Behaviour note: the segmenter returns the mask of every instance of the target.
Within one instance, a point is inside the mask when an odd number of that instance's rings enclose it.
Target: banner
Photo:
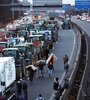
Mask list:
[[[56,54],[51,53],[47,60],[46,59],[46,64],[49,64],[51,62],[53,65],[57,59],[58,58],[54,55]]]
[[[29,65],[25,67],[27,69],[31,67],[34,71],[38,69],[33,65]]]

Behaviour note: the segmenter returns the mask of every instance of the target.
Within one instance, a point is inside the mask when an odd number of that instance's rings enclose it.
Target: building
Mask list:
[[[10,6],[6,6],[8,5],[13,2],[11,1],[13,0],[0,0],[0,24],[3,24],[8,22],[12,20],[12,13],[10,9]],[[15,18],[19,17],[18,16],[18,12],[15,12]],[[15,3],[18,3],[18,0],[14,0]],[[2,5],[5,4],[7,5]]]
[[[41,12],[46,11],[50,11],[53,10],[51,11],[59,10],[60,10],[60,9],[62,5],[62,0],[33,0],[33,10],[36,11],[43,11]]]
[[[90,0],[75,0],[75,10],[84,10],[82,11],[86,10],[89,10],[90,8]]]

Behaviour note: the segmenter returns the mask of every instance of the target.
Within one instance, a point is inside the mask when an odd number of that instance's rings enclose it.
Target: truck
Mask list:
[[[16,48],[12,47],[14,48],[4,48],[2,52],[2,56],[5,57],[13,57],[15,60],[16,74],[16,80],[19,80],[20,79],[21,71],[22,73],[21,69],[22,71],[21,66],[23,66],[23,57],[20,55],[19,50],[20,49]]]
[[[13,57],[0,57],[0,96],[0,100],[4,100],[2,99],[1,98],[4,98],[6,100],[11,100],[9,98],[13,97],[13,93],[11,93],[11,89],[13,85],[14,81],[15,83],[16,77],[16,72],[15,65],[15,61]]]

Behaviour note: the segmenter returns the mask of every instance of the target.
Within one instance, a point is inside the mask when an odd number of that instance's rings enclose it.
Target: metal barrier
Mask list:
[[[66,100],[66,96],[67,97],[69,93],[74,80],[74,78],[75,78],[78,67],[80,54],[81,48],[81,35],[80,37],[81,33],[79,29],[77,25],[73,23],[72,22],[72,27],[75,28],[76,31],[76,29],[79,30],[78,32],[79,32],[77,35],[77,36],[79,39],[78,38],[79,42],[79,46],[77,47],[79,47],[77,52],[75,61],[73,70],[72,71],[69,78],[69,85],[70,83],[69,89],[64,90],[64,91],[61,97],[60,96],[60,100]]]
[[[74,81],[78,68],[80,56],[81,54],[80,53],[81,49],[81,37],[83,34],[83,32],[82,32],[80,27],[78,26],[76,26],[78,25],[72,22],[71,25],[75,30],[78,30],[76,31],[80,33],[77,33],[77,37],[79,37],[78,41],[79,39],[80,41],[77,43],[79,43],[79,47],[76,55],[77,55],[75,61],[74,66],[73,64],[74,67],[70,74],[69,78],[69,82],[70,84],[69,89],[64,90],[64,91],[61,97],[60,96],[60,100],[66,100],[66,98],[68,95],[71,89],[71,87]],[[61,81],[63,81],[65,77],[63,77]],[[61,20],[62,20],[62,19],[61,18]],[[80,37],[80,35],[81,35],[81,36]]]
[[[87,73],[86,74],[88,60],[88,49],[89,51],[88,44],[87,35],[85,31],[82,30],[82,33],[84,33],[86,42],[86,49],[87,47],[86,52],[86,61],[85,68],[83,74],[82,80],[80,86],[80,88],[78,92],[77,100],[85,100],[86,95],[85,91],[86,93],[85,89],[86,91],[86,86],[84,81],[85,79],[85,77]]]

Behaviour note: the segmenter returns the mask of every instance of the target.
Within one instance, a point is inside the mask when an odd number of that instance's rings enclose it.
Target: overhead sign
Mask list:
[[[75,5],[75,9],[78,10],[86,10],[90,9],[90,5],[85,6],[87,5]]]
[[[86,10],[90,9],[90,0],[75,0],[75,10]]]

